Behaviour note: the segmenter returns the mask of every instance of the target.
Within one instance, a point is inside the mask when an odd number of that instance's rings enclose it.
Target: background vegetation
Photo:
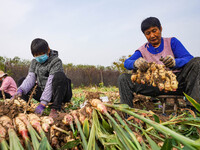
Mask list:
[[[74,87],[95,86],[117,86],[117,82],[118,76],[122,73],[129,72],[123,67],[124,62],[127,58],[126,56],[122,56],[118,61],[114,62],[113,62],[112,66],[106,67],[102,66],[84,65],[73,65],[72,63],[68,64],[63,64],[64,69],[67,76],[67,77],[71,79],[73,86]],[[30,60],[23,60],[18,57],[10,58],[0,56],[0,70],[2,70],[12,76],[16,82],[22,77],[24,77],[27,75],[29,66],[30,64]]]

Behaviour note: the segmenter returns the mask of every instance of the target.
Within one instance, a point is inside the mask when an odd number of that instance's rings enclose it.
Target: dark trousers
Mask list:
[[[11,99],[11,95],[8,93],[4,92],[5,96],[5,98],[9,99],[10,97]],[[0,98],[3,98],[2,91],[0,89]]]
[[[70,102],[70,100],[72,96],[71,84],[71,80],[67,78],[64,72],[56,72],[52,81],[52,97],[51,101],[52,103],[51,108],[53,108],[57,110],[60,110],[63,103],[64,105],[66,102]],[[33,97],[35,100],[40,101],[40,98],[43,92],[39,86],[37,86],[36,91],[36,92]],[[26,94],[27,95],[22,95],[22,97],[20,97],[26,101],[28,101],[30,95],[32,91],[31,89],[31,91]],[[22,85],[21,84],[23,80],[24,79],[20,79],[18,85]]]
[[[191,60],[182,68],[181,72],[177,73],[176,72],[177,79],[179,83],[178,88],[175,92],[173,91],[167,92],[161,91],[156,87],[150,86],[150,85],[134,83],[131,80],[131,74],[127,74],[125,73],[120,75],[118,79],[118,84],[120,96],[120,100],[122,104],[127,104],[131,107],[133,107],[133,100],[134,96],[133,93],[145,95],[154,97],[160,95],[183,95],[183,92],[190,96],[194,99],[199,103],[200,103],[200,57],[196,57]],[[189,105],[191,105],[189,101],[185,102]]]

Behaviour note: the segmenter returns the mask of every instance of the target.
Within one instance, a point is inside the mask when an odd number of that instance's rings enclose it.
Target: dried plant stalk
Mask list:
[[[32,91],[28,101],[25,108],[24,114],[26,114],[27,109],[30,102],[33,97],[33,96],[35,93],[37,86],[37,84],[36,84],[33,89],[33,91]]]
[[[2,93],[3,99],[5,102],[6,99],[5,94],[3,89],[1,91]]]

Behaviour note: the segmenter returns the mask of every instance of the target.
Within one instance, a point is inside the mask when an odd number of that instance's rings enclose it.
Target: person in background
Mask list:
[[[158,64],[163,64],[175,73],[177,77],[177,81],[179,82],[178,89],[174,92],[167,92],[161,91],[156,87],[145,84],[132,83],[131,78],[131,74],[121,74],[118,79],[118,84],[120,96],[121,103],[127,104],[131,107],[133,107],[133,100],[134,96],[133,93],[145,95],[155,97],[159,95],[183,95],[183,91],[184,92],[200,103],[200,57],[194,58],[177,38],[173,37],[167,38],[162,37],[162,27],[160,22],[158,18],[154,17],[149,17],[142,21],[141,25],[141,29],[143,33],[147,40],[147,42],[136,50],[133,55],[124,62],[124,67],[129,70],[136,70],[138,69],[144,72],[148,69],[147,63],[154,62]],[[193,108],[189,102],[190,101],[186,101],[187,107]],[[160,59],[162,55],[163,59]]]
[[[3,72],[3,71],[0,70],[0,80],[2,83],[0,89],[0,98],[3,98],[2,91],[4,92],[5,96],[5,98],[9,98],[8,99],[12,97],[15,93],[17,91],[17,87],[16,83],[12,77],[8,76],[8,74]]]
[[[61,59],[59,58],[58,57],[58,52],[50,49],[48,43],[43,39],[37,38],[32,41],[31,46],[31,51],[34,58],[31,62],[29,69],[28,75],[26,77],[22,82],[14,96],[19,96],[26,101],[28,101],[30,93],[31,93],[33,88],[37,83],[36,94],[32,97],[36,100],[40,102],[38,106],[36,107],[35,112],[36,114],[41,115],[42,115],[45,108],[50,102],[52,103],[51,108],[51,110],[49,116],[55,119],[58,115],[58,111],[62,110],[61,109],[61,106],[67,102],[70,102],[70,100],[72,96],[71,84],[71,80],[67,78],[64,72]]]

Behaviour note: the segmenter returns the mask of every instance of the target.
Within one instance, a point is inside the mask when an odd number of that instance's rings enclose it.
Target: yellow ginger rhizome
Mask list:
[[[132,74],[131,79],[133,83],[137,82],[139,84],[146,84],[154,86],[154,87],[158,87],[161,92],[162,90],[169,91],[176,91],[176,90],[178,87],[178,82],[176,78],[176,76],[172,71],[167,69],[164,65],[160,64],[157,64],[153,62],[148,64],[149,68],[145,72],[141,72],[139,69],[134,73]]]

